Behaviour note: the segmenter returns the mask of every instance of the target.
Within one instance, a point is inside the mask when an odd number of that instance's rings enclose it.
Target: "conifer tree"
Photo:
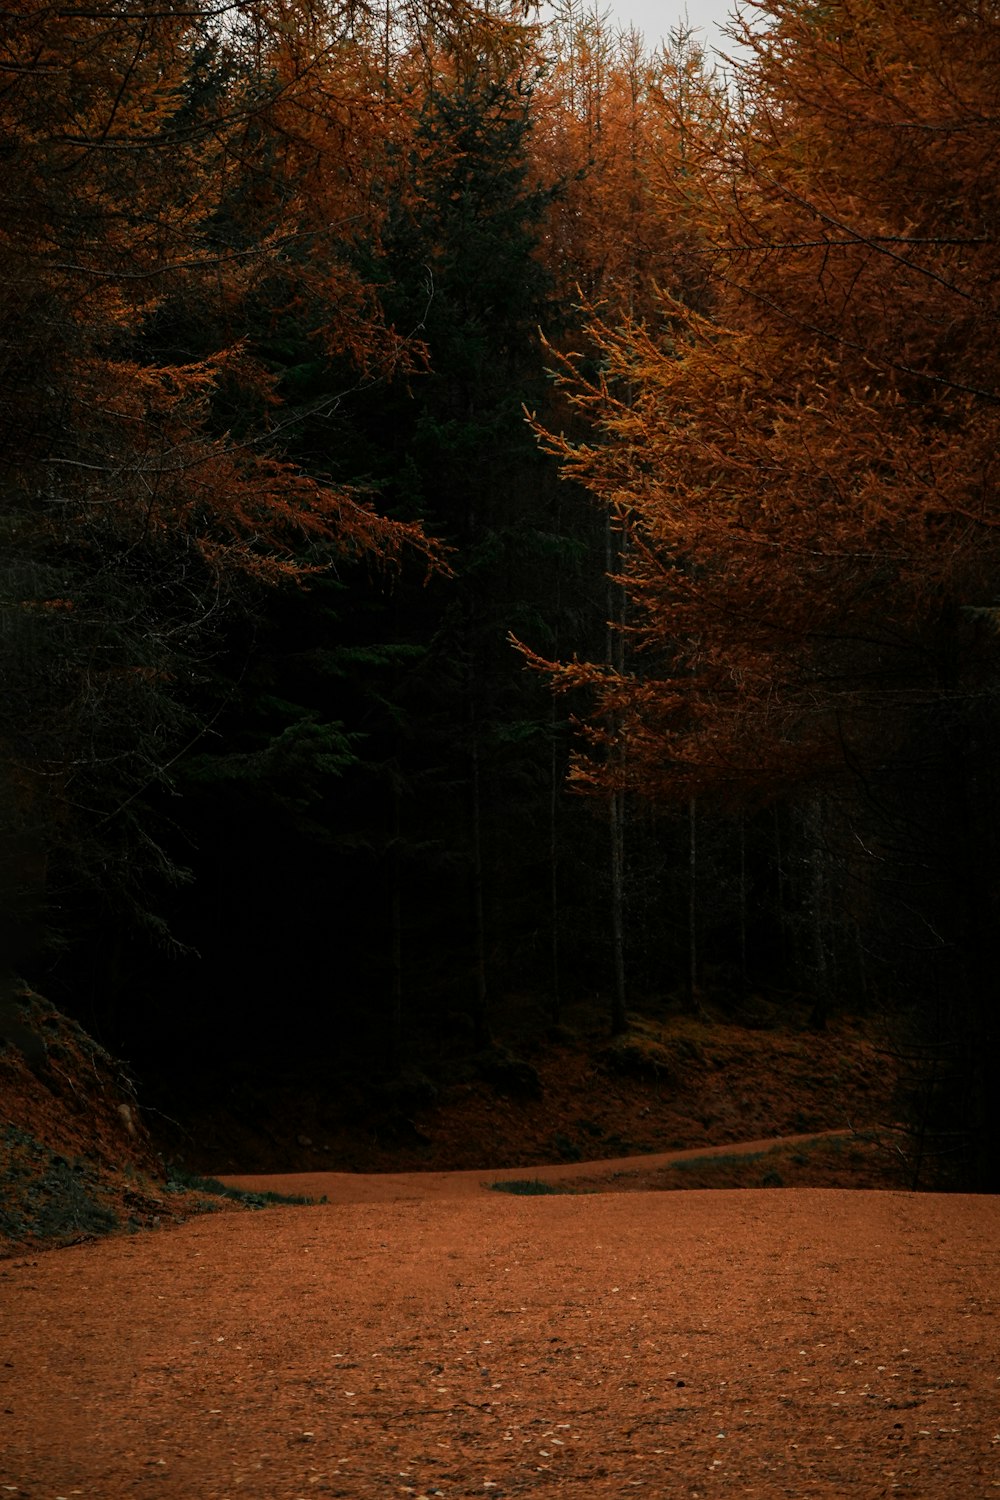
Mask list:
[[[391,406],[375,402],[367,419],[376,421],[386,498],[405,506],[450,546],[454,580],[410,601],[405,627],[427,652],[423,666],[399,686],[415,722],[409,765],[421,778],[423,806],[410,833],[424,842],[436,827],[443,860],[439,890],[459,879],[432,919],[467,932],[466,981],[477,1032],[485,1042],[501,908],[517,904],[516,827],[533,758],[547,754],[543,702],[526,683],[505,643],[510,616],[544,609],[545,576],[556,542],[545,514],[546,472],[523,421],[523,405],[545,379],[537,326],[551,317],[547,277],[537,253],[541,218],[549,193],[531,181],[527,148],[531,127],[532,76],[520,40],[512,54],[483,58],[457,50],[444,54],[424,101],[410,164],[414,185],[383,234],[385,302],[398,326],[420,326],[428,370],[394,391]],[[436,764],[431,783],[421,773]],[[461,851],[457,868],[448,849]]]
[[[807,806],[819,789],[844,785],[858,814],[856,850],[870,849],[869,876],[893,864],[897,918],[920,911],[924,983],[931,1010],[945,990],[962,995],[947,1040],[964,1095],[968,1178],[984,1185],[999,1154],[988,1059],[995,1055],[995,1007],[983,940],[997,833],[994,788],[981,759],[981,738],[996,712],[996,645],[986,625],[995,607],[997,391],[995,173],[1000,29],[991,7],[772,0],[765,28],[746,30],[754,56],[743,78],[743,109],[702,156],[694,200],[683,173],[674,178],[689,207],[695,201],[716,304],[694,311],[664,287],[661,325],[594,323],[604,363],[599,378],[573,383],[574,399],[598,434],[580,447],[554,437],[567,471],[610,506],[632,539],[626,572],[643,672],[565,663],[557,676],[595,689],[592,742],[621,746],[621,758],[580,759],[580,782],[602,785],[610,771],[646,794],[671,801],[705,789],[737,801],[783,794]],[[918,892],[899,858],[902,831],[926,868]],[[929,816],[927,785],[938,782],[942,819]],[[915,941],[909,917],[896,935]]]
[[[325,335],[359,365],[394,357],[383,321],[344,257],[324,257],[302,190],[316,161],[316,132],[340,130],[371,99],[365,79],[351,78],[335,17],[269,7],[263,1],[217,18],[209,7],[128,5],[92,10],[18,4],[0,20],[0,128],[7,144],[0,198],[0,464],[4,539],[5,699],[0,732],[5,767],[4,806],[35,852],[9,879],[33,886],[36,900],[88,884],[101,908],[165,937],[149,884],[181,873],[146,798],[202,729],[191,698],[226,611],[255,588],[295,580],[342,554],[392,557],[407,545],[426,546],[416,527],[387,521],[357,488],[305,470],[286,450],[274,372],[243,335],[248,307],[278,282],[293,249],[304,280],[324,283],[331,313]],[[325,187],[324,212],[350,218],[368,201],[358,174],[343,172]]]

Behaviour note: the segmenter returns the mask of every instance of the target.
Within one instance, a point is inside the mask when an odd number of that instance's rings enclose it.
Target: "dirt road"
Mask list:
[[[540,1183],[551,1188],[588,1191],[623,1186],[623,1180],[654,1186],[664,1168],[721,1158],[761,1154],[779,1146],[786,1148],[832,1140],[850,1140],[855,1132],[847,1128],[805,1134],[592,1161],[569,1161],[543,1166],[390,1173],[316,1172],[269,1175],[228,1175],[222,1182],[254,1192],[274,1191],[333,1203],[399,1201],[475,1196],[492,1191],[494,1184]]]
[[[443,1497],[688,1497],[977,1500],[1000,1493],[1000,1199],[823,1190],[594,1194],[582,1196],[421,1196],[411,1181],[403,1198],[200,1218],[157,1234],[107,1240],[0,1265],[0,1495],[180,1500]]]

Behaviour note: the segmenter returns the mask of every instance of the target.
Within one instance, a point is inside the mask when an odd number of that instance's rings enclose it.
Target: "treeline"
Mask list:
[[[760,990],[808,995],[817,1026],[840,1003],[884,1007],[915,1068],[919,1150],[945,1153],[959,1182],[994,1187],[999,1157],[992,936],[996,854],[996,218],[1000,20],[994,7],[774,1],[744,36],[749,61],[723,81],[682,33],[654,54],[568,0],[550,23],[457,0],[407,4],[17,5],[0,19],[0,444],[4,668],[0,716],[6,968],[61,1000],[143,1065],[186,1057],[398,1065],[459,1029],[485,1046],[511,992],[530,992],[554,1023],[574,993],[600,990],[614,1028],[643,993],[747,1007]]]

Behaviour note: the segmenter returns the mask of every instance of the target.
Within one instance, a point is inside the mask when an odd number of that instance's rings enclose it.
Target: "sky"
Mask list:
[[[643,33],[650,48],[654,47],[679,23],[684,24],[696,33],[696,39],[708,50],[719,47],[726,51],[732,51],[732,45],[722,37],[721,30],[727,23],[731,7],[730,0],[603,0],[600,9],[608,8],[612,21],[626,28],[633,24]]]

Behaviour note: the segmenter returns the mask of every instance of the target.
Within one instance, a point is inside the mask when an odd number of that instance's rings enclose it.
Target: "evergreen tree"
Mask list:
[[[420,794],[402,799],[402,826],[427,859],[437,849],[433,902],[414,892],[410,919],[426,935],[425,953],[448,952],[448,971],[430,982],[472,1014],[479,1039],[488,1037],[489,990],[493,984],[546,949],[550,848],[538,832],[548,826],[553,747],[559,739],[547,695],[524,674],[506,639],[511,628],[543,632],[553,640],[558,615],[572,599],[579,540],[565,534],[551,465],[537,451],[523,413],[547,396],[539,327],[558,322],[549,275],[539,255],[540,230],[553,193],[532,180],[528,150],[532,125],[532,79],[519,59],[444,56],[424,102],[408,165],[412,185],[384,230],[378,266],[384,301],[398,327],[418,328],[426,350],[427,373],[352,405],[370,447],[372,470],[389,509],[414,517],[450,546],[453,576],[419,592],[405,583],[396,596],[396,619],[408,640],[425,648],[424,660],[399,680],[397,702],[408,718],[408,742],[399,746],[401,784]]]
[[[715,301],[706,312],[665,294],[660,329],[634,319],[594,326],[604,364],[574,389],[597,432],[579,447],[554,436],[569,473],[600,497],[631,538],[625,574],[645,671],[617,663],[566,663],[556,675],[596,691],[589,732],[598,753],[578,763],[581,782],[627,784],[668,804],[706,795],[738,807],[781,795],[796,809],[805,941],[820,1022],[835,982],[863,916],[878,930],[888,909],[903,952],[921,954],[920,974],[901,986],[899,958],[878,977],[888,993],[918,1004],[910,1014],[948,1054],[956,1152],[966,1182],[985,1188],[997,1183],[996,992],[988,939],[994,905],[995,781],[981,754],[997,712],[996,580],[997,246],[994,218],[999,29],[991,8],[772,0],[770,28],[746,36],[756,55],[746,77],[745,113],[699,146],[706,164],[694,185],[678,170],[675,200],[691,209],[714,270]],[[853,910],[842,924],[834,910],[849,895]]]

